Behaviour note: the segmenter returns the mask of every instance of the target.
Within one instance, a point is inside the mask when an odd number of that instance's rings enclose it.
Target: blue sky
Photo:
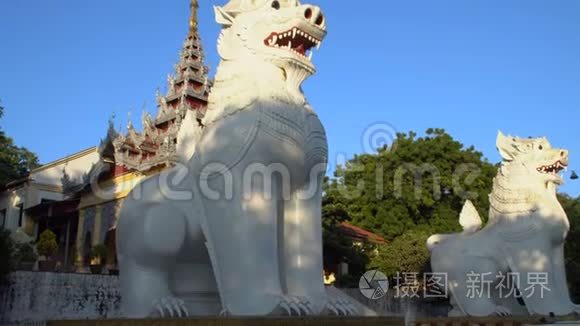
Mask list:
[[[497,129],[522,136],[548,136],[554,145],[571,150],[572,168],[580,171],[580,0],[504,0],[371,0],[363,2],[317,0],[328,19],[329,34],[320,51],[313,55],[319,73],[306,83],[305,92],[327,128],[332,158],[341,153],[351,156],[364,150],[361,139],[367,127],[379,122],[388,122],[398,131],[423,131],[431,126],[443,128],[466,145],[474,145],[493,162],[500,160],[494,146]],[[44,163],[97,144],[106,132],[108,118],[115,112],[117,126],[126,126],[127,112],[132,111],[136,123],[144,106],[154,112],[154,96],[157,86],[163,90],[187,31],[188,0],[111,0],[89,1],[67,0],[0,1],[0,97],[7,110],[2,126],[18,143],[38,153]],[[215,43],[220,28],[214,23],[211,6],[226,2],[200,0],[200,27],[209,66],[214,73],[217,62]],[[580,196],[580,182],[569,181],[563,190]]]

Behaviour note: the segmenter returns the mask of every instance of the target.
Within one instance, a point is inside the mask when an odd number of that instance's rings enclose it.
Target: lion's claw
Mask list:
[[[494,314],[497,316],[502,317],[507,317],[512,315],[512,311],[507,308],[502,306],[496,306],[496,310]]]
[[[281,301],[279,306],[287,312],[291,316],[296,316],[311,315],[314,313],[310,307],[311,304],[308,299],[304,297],[292,296],[282,296]]]
[[[190,315],[187,309],[183,300],[173,297],[166,297],[154,301],[153,304],[154,310],[159,314],[161,318],[175,318],[186,317]]]
[[[329,310],[335,314],[339,316],[353,316],[358,315],[358,313],[356,309],[351,303],[346,300],[342,298],[338,298],[334,299],[331,299],[327,304],[326,309]]]

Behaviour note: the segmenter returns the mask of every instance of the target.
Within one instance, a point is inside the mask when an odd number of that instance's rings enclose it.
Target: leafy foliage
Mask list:
[[[8,137],[0,128],[0,187],[11,181],[13,181],[24,177],[33,169],[39,166],[39,162],[36,155],[25,148],[16,146],[12,138]],[[0,118],[2,118],[4,114],[4,107],[0,105]]]
[[[432,233],[459,231],[458,215],[466,199],[471,199],[480,211],[481,216],[485,218],[489,205],[488,197],[496,171],[496,167],[483,159],[483,155],[472,147],[466,148],[441,129],[428,129],[425,137],[419,137],[413,132],[398,135],[392,149],[382,148],[375,154],[357,155],[344,166],[338,168],[329,188],[339,194],[347,212],[352,218],[354,224],[368,230],[375,232],[390,241],[417,227],[428,227]]]
[[[400,273],[412,273],[417,272],[421,274],[429,270],[430,254],[426,246],[426,241],[432,234],[427,228],[418,228],[409,231],[398,237],[391,243],[380,248],[379,255],[373,258],[369,269],[380,270],[389,277],[395,277]]]
[[[37,254],[35,252],[33,247],[29,244],[19,244],[15,246],[15,248],[14,259],[16,263],[31,263],[35,262],[38,258]]]
[[[480,215],[485,218],[489,205],[488,197],[497,168],[483,159],[483,155],[472,147],[466,148],[441,129],[428,129],[424,137],[418,137],[416,133],[398,134],[392,148],[382,147],[374,154],[364,154],[356,156],[335,172],[335,178],[326,182],[323,205],[325,256],[329,255],[336,259],[344,258],[349,263],[350,271],[354,279],[358,280],[365,270],[376,268],[393,277],[398,272],[422,272],[429,261],[429,254],[425,244],[428,237],[435,233],[460,232],[458,217],[466,199],[471,199],[480,210]],[[384,237],[389,243],[379,248],[378,255],[373,252],[375,248],[356,248],[337,232],[336,226],[344,220]]]
[[[99,260],[97,261],[100,263],[101,263],[106,259],[107,253],[107,247],[104,245],[101,244],[94,246],[91,251],[91,259]]]
[[[58,248],[58,244],[56,240],[56,236],[51,230],[47,229],[41,233],[37,246],[37,250],[40,255],[44,256],[49,259],[57,252]]]
[[[4,284],[7,280],[7,277],[13,267],[13,260],[14,246],[11,240],[9,231],[3,230],[0,233],[0,284]]]

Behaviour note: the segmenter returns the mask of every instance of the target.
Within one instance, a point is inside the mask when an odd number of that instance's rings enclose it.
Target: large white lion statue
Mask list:
[[[497,146],[503,159],[490,196],[490,210],[488,223],[483,229],[481,220],[471,201],[466,203],[460,217],[460,223],[464,229],[462,234],[432,236],[427,244],[432,253],[431,263],[434,273],[447,273],[447,284],[453,308],[449,316],[534,315],[569,315],[580,310],[570,299],[565,273],[564,256],[564,244],[570,225],[567,217],[556,196],[558,186],[563,184],[563,178],[558,174],[568,166],[568,151],[553,148],[546,138],[524,139],[505,136],[500,132],[497,139]]]
[[[299,0],[232,0],[225,7],[215,7],[216,18],[222,29],[217,50],[221,57],[204,122],[206,126],[196,145],[195,153],[186,167],[179,167],[143,181],[125,201],[117,231],[117,238],[123,311],[127,317],[207,315],[212,314],[238,315],[301,314],[315,315],[325,313],[356,314],[355,304],[342,295],[328,295],[323,283],[321,207],[321,181],[326,169],[327,143],[324,127],[306,100],[301,88],[303,81],[315,72],[311,50],[319,46],[326,34],[326,20],[318,6],[300,4]]]

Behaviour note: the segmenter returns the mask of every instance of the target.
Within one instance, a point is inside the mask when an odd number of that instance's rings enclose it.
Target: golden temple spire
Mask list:
[[[198,5],[198,0],[191,0],[190,9],[191,7],[191,12],[189,24],[190,24],[190,32],[192,32],[197,29],[197,11],[199,6]]]

